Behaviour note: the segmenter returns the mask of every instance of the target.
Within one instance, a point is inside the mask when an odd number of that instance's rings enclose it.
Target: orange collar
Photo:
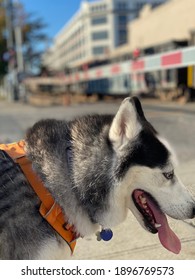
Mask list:
[[[61,208],[55,201],[52,196],[45,187],[38,176],[33,170],[31,161],[27,158],[24,150],[25,144],[24,140],[15,143],[7,144],[0,144],[0,149],[4,150],[20,167],[31,186],[41,201],[40,210],[39,208],[40,213],[47,221],[58,233],[62,238],[66,241],[70,248],[72,253],[76,244],[76,240],[78,236],[74,231],[74,227],[68,224],[66,217],[65,217]]]

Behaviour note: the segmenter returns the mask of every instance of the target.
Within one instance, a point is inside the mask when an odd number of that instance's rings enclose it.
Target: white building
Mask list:
[[[49,68],[55,70],[62,70],[82,65],[91,61],[108,57],[110,53],[120,45],[127,42],[128,28],[127,29],[128,22],[137,17],[139,12],[146,3],[150,3],[154,7],[167,1],[168,0],[102,0],[90,2],[86,1],[82,1],[82,2],[79,10],[62,29],[55,37],[53,44],[43,56],[43,63]]]

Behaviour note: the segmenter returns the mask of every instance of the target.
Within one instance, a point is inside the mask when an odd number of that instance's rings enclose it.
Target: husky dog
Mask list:
[[[174,172],[174,165],[171,150],[167,142],[161,138],[145,117],[140,102],[135,96],[124,100],[115,116],[105,115],[94,115],[81,117],[69,122],[57,120],[42,120],[29,129],[26,136],[26,155],[32,162],[33,168],[42,180],[45,186],[62,208],[70,224],[72,224],[80,236],[94,234],[102,228],[111,228],[120,223],[126,218],[128,209],[131,210],[141,225],[151,233],[158,233],[160,241],[164,247],[175,253],[180,253],[180,241],[169,227],[165,214],[176,219],[186,219],[193,218],[195,214],[195,202]],[[0,259],[60,259],[70,257],[70,250],[66,243],[42,217],[39,213],[39,199],[27,182],[24,176],[12,160],[8,160],[2,151],[0,157]]]

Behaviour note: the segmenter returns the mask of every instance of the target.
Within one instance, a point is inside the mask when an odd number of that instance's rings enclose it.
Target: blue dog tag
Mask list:
[[[111,229],[102,229],[102,231],[100,233],[100,238],[105,241],[108,241],[112,239],[113,235],[113,233]]]

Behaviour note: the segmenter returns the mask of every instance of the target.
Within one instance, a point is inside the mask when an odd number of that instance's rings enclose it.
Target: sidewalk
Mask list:
[[[171,102],[161,101],[158,99],[146,99],[144,98],[141,100],[143,105],[146,109],[150,109],[151,110],[155,108],[155,109],[159,108],[160,111],[169,112],[169,111],[178,112],[182,112],[186,113],[195,114],[195,102],[185,103],[187,104],[181,104],[177,102]]]

